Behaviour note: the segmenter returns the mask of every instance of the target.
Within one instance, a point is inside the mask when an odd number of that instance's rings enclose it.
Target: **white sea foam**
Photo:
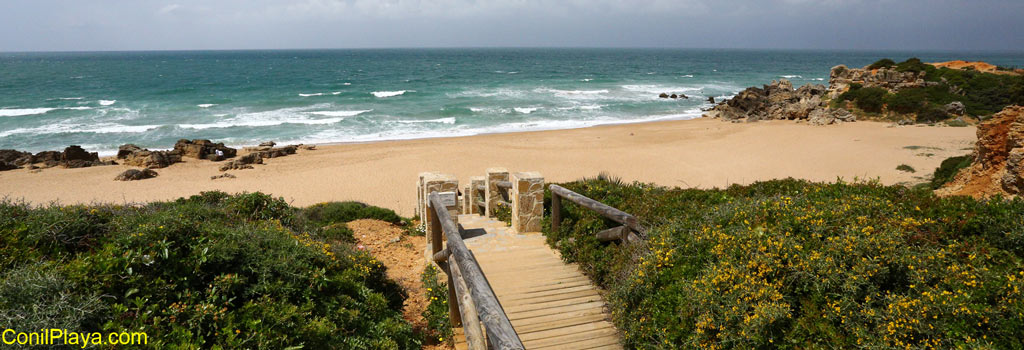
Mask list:
[[[408,90],[401,90],[399,91],[376,91],[372,92],[373,95],[379,98],[384,98],[398,96],[405,94]]]
[[[798,78],[802,78],[802,76],[800,75],[782,75],[779,77],[789,79]]]
[[[60,97],[62,98],[57,98],[57,100],[81,100],[85,98],[83,97]]]
[[[560,107],[557,109],[562,110],[599,110],[603,108],[603,106],[599,105],[576,105],[578,106],[564,107]]]
[[[583,78],[585,79],[580,79],[580,81],[587,82],[594,80],[591,78]]]
[[[5,108],[6,109],[0,109],[0,116],[6,117],[19,116],[31,115],[40,114],[44,114],[56,109],[58,108],[31,108],[21,109],[13,108],[9,109]]]
[[[59,109],[72,110],[90,110],[94,108],[92,107],[84,106],[80,106],[78,107],[67,107],[61,108]]]
[[[216,104],[198,104],[197,107],[202,108],[208,108],[218,105]]]
[[[331,92],[331,95],[339,95],[343,92],[339,91],[334,91],[336,92]]]
[[[343,83],[343,85],[347,86],[352,85],[350,82],[347,82]]]
[[[50,134],[75,133],[97,133],[101,134],[112,133],[140,133],[159,128],[163,125],[127,125],[112,123],[88,124],[66,123],[59,123],[57,124],[50,124],[36,127],[22,128],[18,128],[0,132],[0,137],[5,137],[17,134],[43,135]]]
[[[323,93],[307,93],[309,94],[302,93],[297,94],[302,97],[306,97],[321,96],[325,94]]]
[[[426,120],[399,120],[394,122],[401,123],[409,124],[424,123],[434,123],[453,124],[457,121],[455,117],[447,117],[445,118],[434,119]]]
[[[344,111],[325,111],[309,112],[312,114],[333,117],[348,117],[355,116],[372,111],[372,109],[368,110]]]
[[[330,107],[330,104],[318,104],[312,106],[287,108],[258,112],[242,113],[229,118],[210,123],[192,124],[179,124],[178,127],[182,128],[203,130],[204,129],[226,128],[237,127],[255,127],[274,126],[286,124],[324,125],[333,124],[342,121],[344,117],[327,118],[319,119],[309,117],[312,112],[306,113],[311,109],[321,109]]]
[[[108,106],[112,105],[118,101],[116,100],[99,100],[99,104],[102,106]]]
[[[687,75],[683,75],[680,77],[689,78],[693,78],[693,75],[691,74],[685,74]]]
[[[516,107],[512,108],[518,113],[527,114],[529,114],[541,108],[537,107]]]
[[[818,81],[822,81],[825,79],[823,78],[814,78],[812,80]]]

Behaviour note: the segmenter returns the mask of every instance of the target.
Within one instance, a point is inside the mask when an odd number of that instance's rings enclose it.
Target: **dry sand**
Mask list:
[[[487,167],[505,167],[512,171],[540,171],[549,182],[568,181],[605,172],[625,179],[672,186],[710,188],[778,178],[792,177],[819,181],[860,178],[878,178],[885,184],[921,182],[948,156],[967,154],[975,139],[975,127],[893,126],[887,123],[861,122],[822,127],[783,121],[735,124],[709,119],[604,126],[581,129],[483,135],[464,137],[320,146],[315,151],[299,151],[298,155],[271,159],[251,170],[229,171],[238,178],[211,180],[210,176],[219,174],[219,163],[191,159],[161,170],[158,178],[129,182],[112,180],[128,166],[110,166],[76,169],[50,168],[34,173],[25,169],[0,172],[0,194],[34,203],[57,201],[64,204],[99,202],[122,203],[168,200],[212,190],[231,192],[260,191],[280,196],[300,207],[326,201],[356,200],[396,210],[403,215],[412,215],[415,203],[415,180],[421,171],[437,171],[454,174],[466,185],[470,176],[482,175]],[[913,174],[895,170],[899,164],[908,164],[918,171]]]

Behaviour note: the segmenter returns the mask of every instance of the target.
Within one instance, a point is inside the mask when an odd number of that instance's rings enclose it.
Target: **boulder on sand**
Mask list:
[[[141,180],[151,178],[158,176],[158,173],[152,170],[147,168],[148,169],[130,169],[123,172],[116,177],[115,176],[115,180],[120,181],[130,181]]]
[[[94,166],[109,165],[116,165],[117,163],[113,161],[108,161],[104,162],[99,160],[98,153],[94,152],[88,152],[78,145],[72,145],[64,149],[60,156],[59,164],[66,168],[78,168]]]

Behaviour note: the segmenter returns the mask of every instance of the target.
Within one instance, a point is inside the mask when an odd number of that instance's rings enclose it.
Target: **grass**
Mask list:
[[[972,164],[974,157],[970,155],[958,156],[945,159],[935,171],[930,184],[931,189],[937,189],[949,182],[953,180],[956,175],[960,170],[968,167]]]
[[[914,168],[906,164],[901,164],[895,168],[897,169],[895,170],[911,173],[915,173],[916,171]]]
[[[623,331],[626,347],[641,349],[860,348],[983,348],[1016,349],[1024,347],[1024,215],[1024,199],[979,201],[964,197],[938,198],[929,191],[867,183],[813,183],[795,180],[776,180],[718,190],[674,189],[639,183],[627,184],[589,178],[562,186],[640,217],[648,232],[645,244],[630,246],[597,242],[594,232],[614,225],[592,212],[571,204],[564,206],[564,221],[560,232],[545,231],[548,240],[606,291],[615,324]]]
[[[420,340],[400,314],[405,292],[386,276],[383,265],[368,253],[354,249],[344,221],[384,212],[365,208],[350,216],[325,215],[337,208],[354,206],[347,203],[328,203],[304,209],[292,207],[281,199],[258,193],[231,195],[221,192],[206,192],[192,197],[137,206],[100,205],[48,206],[36,208],[10,201],[0,202],[0,301],[0,325],[26,331],[57,327],[82,332],[146,332],[149,342],[144,348],[192,349],[203,348],[229,348],[402,349],[419,347]]]

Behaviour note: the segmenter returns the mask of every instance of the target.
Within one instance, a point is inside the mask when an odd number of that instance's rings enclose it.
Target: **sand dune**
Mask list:
[[[470,176],[482,175],[486,167],[502,166],[514,171],[540,171],[548,181],[567,181],[605,171],[626,179],[675,186],[709,188],[776,178],[793,177],[819,181],[876,177],[886,184],[914,181],[931,173],[945,157],[968,153],[975,139],[975,128],[911,126],[895,127],[885,123],[859,122],[826,127],[818,127],[784,121],[735,124],[706,119],[606,126],[581,129],[469,136],[465,137],[320,146],[316,151],[301,151],[298,155],[271,159],[254,169],[231,171],[238,178],[210,180],[210,176],[219,174],[219,163],[191,159],[161,170],[158,178],[131,182],[113,181],[114,177],[129,166],[111,166],[75,169],[53,168],[34,173],[24,169],[0,173],[0,194],[34,203],[135,202],[172,199],[214,189],[230,192],[261,191],[280,196],[300,206],[326,201],[356,200],[397,210],[402,215],[412,215],[415,199],[414,183],[418,173],[430,170],[456,174],[464,185]],[[913,175],[895,170],[899,164],[907,164],[918,170]]]

